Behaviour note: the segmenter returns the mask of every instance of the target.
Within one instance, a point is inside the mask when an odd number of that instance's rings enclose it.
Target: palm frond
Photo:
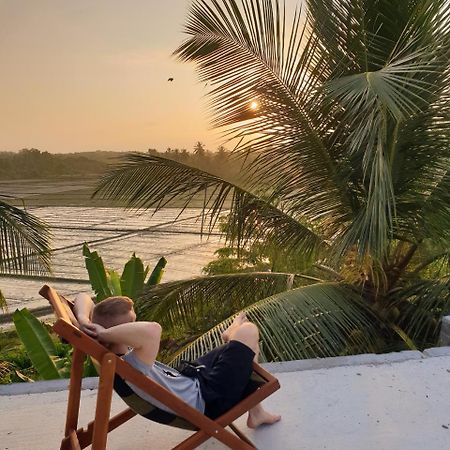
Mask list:
[[[352,73],[367,72],[379,69],[393,54],[398,53],[399,49],[414,51],[424,41],[424,35],[429,39],[435,30],[442,31],[445,26],[445,16],[449,14],[446,5],[446,0],[439,0],[403,1],[393,2],[389,0],[361,0],[356,2],[351,0],[307,0],[307,7],[312,28],[319,37],[323,51],[328,52],[331,65],[334,69],[334,74],[339,76]]]
[[[450,222],[450,171],[447,169],[440,177],[436,174],[432,179],[430,176],[429,180],[433,179],[434,186],[428,188],[421,209],[419,209],[418,222],[424,225],[422,231],[419,235],[433,237],[436,241],[440,241],[448,244],[450,236],[450,228],[448,225]],[[446,160],[450,164],[450,158]]]
[[[402,14],[405,20],[399,20],[403,27],[398,27],[396,36],[392,28],[387,31],[383,10],[386,2],[378,2],[373,12],[368,4],[363,16],[356,6],[346,1],[333,3],[331,15],[343,19],[342,10],[353,11],[353,16],[346,18],[348,26],[354,27],[358,19],[362,20],[359,27],[360,36],[351,41],[353,45],[357,40],[367,68],[362,71],[362,62],[358,67],[358,73],[345,76],[341,74],[324,85],[327,101],[334,99],[344,112],[342,119],[346,127],[341,126],[335,138],[348,148],[348,153],[362,169],[364,191],[360,209],[352,225],[342,235],[342,252],[357,244],[361,255],[368,253],[380,260],[384,257],[393,232],[396,215],[396,200],[392,172],[392,167],[398,152],[398,134],[403,122],[415,119],[431,106],[440,97],[445,83],[450,51],[448,19],[448,13],[441,14],[440,2],[423,1],[418,5],[403,5]],[[383,33],[389,33],[392,44],[384,59],[377,58],[370,63],[367,58],[374,55],[365,37],[371,36],[371,19],[380,24],[376,38],[383,37]],[[353,53],[349,52],[354,60],[358,58]],[[420,10],[420,21],[416,14]],[[374,11],[378,13],[374,19]],[[410,147],[407,151],[412,155]]]
[[[4,202],[0,201],[0,272],[15,272],[27,274],[44,273],[50,271],[50,233],[45,223],[36,217],[24,210],[10,205]]]
[[[435,343],[438,337],[440,320],[443,316],[450,313],[450,275],[447,271],[446,275],[436,280],[419,280],[414,282],[409,286],[404,289],[391,293],[391,310],[397,310],[395,315],[398,315],[398,324],[413,341],[421,348],[425,348]]]
[[[401,141],[397,152],[394,170],[397,205],[397,220],[395,225],[398,233],[417,240],[428,236],[441,241],[448,241],[450,214],[450,176],[448,168],[450,164],[450,98],[449,94],[444,94],[437,103],[432,105],[427,112],[408,125],[401,135]]]
[[[243,245],[250,239],[265,239],[291,250],[301,251],[310,254],[321,248],[327,247],[324,240],[312,227],[290,216],[261,198],[236,185],[200,170],[175,161],[151,155],[134,153],[126,156],[125,163],[107,174],[100,182],[94,194],[103,198],[126,201],[127,207],[159,209],[176,201],[178,205],[182,203],[182,211],[200,193],[204,200],[203,211],[209,215],[209,231],[213,228],[221,214],[229,208],[227,235],[228,240]]]
[[[205,332],[213,326],[238,311],[258,301],[271,295],[291,289],[294,285],[295,275],[286,273],[254,272],[248,273],[229,274],[203,277],[166,283],[155,286],[148,290],[144,294],[136,303],[136,311],[139,319],[159,321],[167,334],[174,338],[187,335],[197,335]]]
[[[328,228],[334,218],[350,217],[351,201],[348,197],[345,175],[334,158],[330,155],[326,140],[329,117],[326,110],[317,108],[319,103],[317,96],[318,88],[330,75],[326,57],[322,59],[318,40],[299,10],[295,13],[292,26],[287,26],[283,3],[273,0],[241,0],[226,0],[220,3],[197,1],[192,4],[185,30],[190,37],[175,53],[182,61],[195,61],[201,79],[216,87],[209,94],[212,114],[216,117],[213,125],[227,127],[229,139],[242,138],[239,150],[243,157],[249,152],[259,156],[246,168],[251,186],[270,186],[274,198],[285,197],[286,192],[291,194],[291,211],[301,205],[303,215],[310,222],[326,215],[330,218]],[[253,113],[248,106],[255,98],[260,106]]]
[[[249,319],[259,327],[261,339],[261,356],[264,361],[283,361],[307,358],[335,356],[345,354],[356,345],[361,352],[374,351],[379,333],[378,320],[361,300],[360,295],[344,285],[321,283],[284,292],[262,300],[244,309]],[[233,322],[230,317],[190,344],[170,362],[175,366],[183,359],[194,360],[221,343],[221,333]]]
[[[415,276],[425,271],[429,273],[424,277],[433,279],[440,278],[443,274],[447,272],[450,267],[450,248],[442,249],[436,248],[435,244],[433,249],[433,251],[420,255],[420,257],[413,268],[411,275]]]
[[[210,99],[216,126],[228,126],[231,137],[249,138],[240,148],[243,154],[252,153],[258,156],[247,167],[250,186],[270,185],[272,197],[283,201],[283,210],[294,216],[299,210],[307,223],[321,223],[331,237],[340,237],[339,255],[356,245],[362,255],[369,253],[378,261],[383,258],[396,225],[396,195],[392,172],[396,170],[400,129],[437,100],[445,83],[449,51],[449,13],[444,0],[415,2],[361,1],[307,0],[306,15],[297,10],[290,28],[287,23],[283,5],[275,0],[225,0],[221,2],[194,2],[186,25],[187,41],[175,52],[180,59],[195,62],[201,79],[214,86]],[[257,97],[260,109],[252,113],[248,106]]]

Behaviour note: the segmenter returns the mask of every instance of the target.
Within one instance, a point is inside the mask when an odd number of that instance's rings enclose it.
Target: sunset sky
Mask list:
[[[0,0],[0,151],[13,151],[32,147],[51,152],[68,152],[94,150],[143,150],[152,147],[162,150],[169,146],[191,149],[197,140],[204,141],[213,151],[221,142],[219,135],[209,129],[204,97],[205,91],[204,85],[198,82],[192,65],[177,62],[170,54],[184,39],[182,28],[189,2],[185,0],[94,0]],[[174,78],[172,84],[166,80],[170,77]]]
[[[185,38],[182,31],[190,0],[0,0],[0,151],[13,151],[32,147],[51,152],[66,152],[100,150],[145,150],[150,147],[164,150],[168,147],[192,149],[196,141],[201,140],[213,151],[222,143],[221,134],[209,128],[205,97],[206,87],[198,81],[193,65],[176,61],[171,54]],[[288,7],[297,4],[297,0],[287,0]],[[171,77],[175,78],[173,82],[166,81]]]

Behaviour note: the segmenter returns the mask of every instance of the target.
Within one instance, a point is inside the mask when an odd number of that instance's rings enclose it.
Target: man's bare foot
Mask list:
[[[232,331],[244,323],[248,321],[247,317],[245,313],[246,312],[240,312],[235,318],[232,323],[222,334],[222,338],[225,343],[227,343],[230,339]]]
[[[250,428],[256,428],[264,424],[270,425],[275,423],[281,420],[281,415],[272,414],[266,411],[262,408],[256,408],[253,410],[249,411],[247,422],[247,426]]]

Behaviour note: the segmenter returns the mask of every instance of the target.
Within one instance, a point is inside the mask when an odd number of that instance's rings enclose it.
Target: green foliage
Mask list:
[[[23,381],[20,377],[22,376],[26,377],[31,375],[32,367],[31,362],[23,348],[20,344],[20,340],[15,331],[2,331],[0,334],[0,384],[4,384]]]
[[[167,261],[164,257],[161,257],[160,259],[154,268],[148,279],[146,283],[146,287],[149,287],[154,286],[160,283],[162,278]]]
[[[57,350],[55,345],[48,332],[38,319],[37,319],[26,309],[16,310],[13,316],[14,323],[18,334],[27,351],[30,358],[40,377],[45,380],[61,378],[67,373],[63,360],[58,357]]]
[[[47,226],[45,223],[25,210],[18,208],[0,200],[0,273],[42,274],[50,272],[50,240],[51,236]],[[6,311],[7,305],[5,296],[0,289],[0,309]],[[0,198],[5,197],[0,194]]]
[[[26,382],[33,381],[38,378],[38,375],[33,367],[31,362],[24,348],[20,346],[13,347],[6,347],[0,351],[0,384],[6,384],[18,382]]]
[[[261,356],[264,361],[281,361],[297,359],[332,356],[345,354],[349,346],[356,344],[361,352],[373,352],[377,350],[377,341],[380,331],[380,325],[376,317],[362,301],[360,295],[347,286],[336,284],[321,283],[284,292],[261,300],[243,309],[251,321],[259,326],[261,337]],[[221,334],[231,323],[233,319],[229,318],[216,326],[196,340],[173,359],[172,364],[177,365],[182,359],[193,360],[221,343]],[[364,330],[364,333],[355,333],[356,330]]]
[[[261,271],[268,271],[271,267],[271,261],[262,254],[254,250],[250,251],[245,249],[238,250],[228,247],[215,250],[215,255],[217,255],[217,259],[207,264],[202,270],[207,275],[214,275],[230,273]]]
[[[131,259],[126,263],[120,280],[120,284],[122,295],[128,296],[130,298],[134,299],[139,298],[142,292],[144,285],[145,276],[144,271],[144,266],[142,260],[136,257],[133,252]]]
[[[149,266],[145,267],[141,259],[137,257],[134,253],[125,265],[121,276],[114,270],[105,268],[103,261],[96,251],[91,252],[87,244],[83,244],[83,255],[85,258],[85,262],[92,288],[96,294],[96,301],[98,302],[110,296],[126,296],[136,301],[141,295],[145,286],[151,286],[158,283],[161,279],[167,262],[163,256],[155,266],[147,282],[145,280],[149,271]]]
[[[13,318],[17,333],[27,353],[13,341],[13,347],[9,346],[1,350],[2,360],[0,366],[0,382],[5,383],[21,381],[31,381],[36,378],[45,379],[66,378],[70,376],[72,350],[71,346],[63,344],[55,340],[44,325],[32,314],[26,309],[15,311]],[[133,299],[137,299],[141,295],[149,268],[144,269],[142,261],[133,254],[125,266],[121,277],[113,270],[105,269],[102,259],[97,252],[91,252],[87,245],[83,245],[83,252],[92,286],[97,295],[98,301],[111,295],[126,295]],[[155,283],[161,279],[166,260],[162,257],[155,267],[147,283]],[[85,362],[83,376],[97,376],[96,370],[88,357]]]
[[[40,274],[47,273],[50,269],[50,240],[51,236],[46,224],[39,219],[23,209],[18,208],[0,200],[0,273],[9,273]]]
[[[238,274],[201,277],[190,280],[175,281],[158,285],[146,290],[142,298],[137,301],[135,306],[139,319],[158,321],[163,327],[164,333],[173,338],[186,337],[205,332],[219,321],[224,320],[236,311],[266,297],[292,288],[296,283],[293,275],[280,273],[255,272]]]
[[[321,271],[326,278],[344,281],[357,292],[364,311],[380,323],[376,349],[421,348],[436,341],[439,319],[450,306],[448,251],[450,244],[450,11],[447,0],[363,1],[343,0],[338,1],[306,0],[305,11],[298,10],[289,24],[282,1],[234,0],[209,1],[193,0],[185,29],[187,38],[175,52],[180,60],[195,63],[200,79],[215,87],[208,93],[214,125],[223,129],[228,139],[236,139],[235,159],[242,161],[242,178],[233,180],[154,154],[132,154],[100,181],[95,195],[122,201],[134,208],[161,208],[168,205],[187,207],[202,194],[207,227],[210,231],[227,210],[225,234],[231,252],[207,271],[260,269],[266,261],[273,265],[278,254],[293,277],[299,264]],[[369,347],[350,338],[367,332],[354,303],[333,289],[325,295],[317,286],[305,299],[295,301],[291,290],[278,294],[268,310],[263,300],[255,304],[252,319],[257,320],[257,311],[263,311],[259,325],[271,327],[263,336],[263,346],[271,359],[321,355],[320,345],[327,347],[327,354],[339,354]],[[205,304],[205,291],[211,304],[228,301],[230,294],[223,275],[222,284],[212,293],[209,279],[185,281],[173,297],[163,289],[149,300],[153,308],[196,312]],[[227,277],[240,295],[256,300],[247,279],[241,278],[242,291],[237,285],[235,275]],[[282,312],[287,304],[295,310],[302,327],[289,326],[289,314],[274,312],[277,306]],[[305,326],[318,342],[305,351]],[[332,302],[345,309],[346,315],[329,315]],[[302,302],[314,304],[317,314],[310,314]],[[273,346],[270,342],[286,327],[286,331]],[[257,109],[249,107],[256,100]],[[338,330],[335,321],[342,321]]]
[[[96,294],[96,301],[98,302],[113,295],[111,289],[115,285],[110,281],[111,277],[105,269],[102,258],[98,255],[97,251],[91,252],[87,244],[83,244],[83,255],[85,258],[85,263],[89,278],[92,288]]]
[[[260,272],[264,271],[277,272],[285,272],[315,276],[317,271],[312,265],[315,260],[310,256],[299,253],[286,252],[276,246],[267,242],[261,243],[257,241],[253,241],[243,248],[236,247],[232,245],[221,248],[215,251],[217,258],[206,265],[202,270],[206,275],[214,275],[230,273],[249,272]]]
[[[118,273],[115,271],[111,269],[106,269],[106,277],[107,285],[112,296],[113,295],[120,295],[122,292],[121,283],[121,279]]]
[[[70,373],[72,354],[72,347],[59,341],[57,337],[51,331],[51,327],[42,323],[31,313],[27,309],[14,312],[13,318],[17,331],[0,332],[0,384],[4,384],[16,382],[28,382],[41,379],[69,378]],[[96,371],[88,357],[84,365],[83,376],[97,376]]]

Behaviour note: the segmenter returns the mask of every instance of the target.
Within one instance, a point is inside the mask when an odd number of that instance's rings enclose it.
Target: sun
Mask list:
[[[252,101],[250,104],[250,109],[254,111],[258,110],[259,108],[259,103],[256,101]]]

